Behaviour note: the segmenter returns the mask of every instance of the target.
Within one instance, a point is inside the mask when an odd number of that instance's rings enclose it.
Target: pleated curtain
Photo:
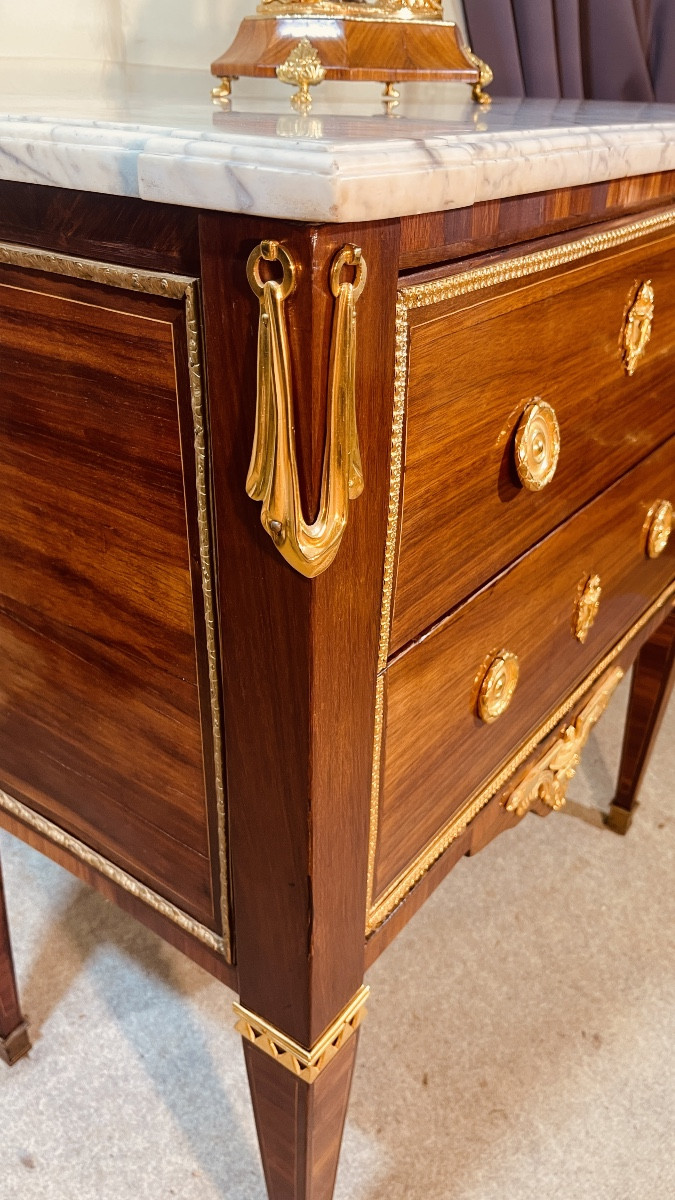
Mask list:
[[[490,64],[495,74],[493,95],[580,99],[675,102],[675,0],[464,0],[469,37],[473,50]]]

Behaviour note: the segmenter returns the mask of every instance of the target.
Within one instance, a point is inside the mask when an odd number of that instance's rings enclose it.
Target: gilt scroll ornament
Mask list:
[[[261,0],[258,6],[258,13],[262,15],[269,14],[281,16],[312,15],[322,17],[344,17],[397,19],[406,20],[414,19],[424,21],[443,20],[443,7],[442,0],[377,0],[373,2],[362,0]]]
[[[647,554],[650,559],[659,558],[665,551],[669,542],[675,521],[673,507],[669,501],[662,500],[655,503],[648,514],[647,523]]]
[[[303,37],[293,49],[285,61],[276,71],[277,76],[282,82],[298,87],[298,91],[291,97],[291,103],[298,112],[307,113],[311,108],[313,102],[308,88],[318,85],[324,80],[326,73],[317,50],[307,37]]]
[[[622,348],[625,372],[632,377],[644,356],[651,337],[655,306],[655,292],[650,280],[640,286],[636,296],[627,313],[622,336]]]
[[[603,679],[579,714],[575,722],[563,729],[552,745],[527,773],[521,782],[511,793],[505,803],[506,810],[520,817],[524,816],[536,801],[541,801],[556,812],[565,805],[567,789],[579,766],[582,751],[593,728],[604,712],[624,673],[620,668],[613,668]]]
[[[469,47],[465,47],[465,54],[470,63],[478,70],[478,81],[472,86],[472,96],[475,102],[485,107],[491,106],[491,97],[485,90],[494,81],[494,74],[490,66],[472,51]]]
[[[593,574],[581,586],[575,610],[574,625],[574,635],[579,642],[584,644],[597,617],[599,610],[602,592],[600,576]]]
[[[355,386],[357,302],[366,284],[367,270],[360,248],[348,244],[335,256],[330,273],[330,287],[335,300],[328,377],[327,429],[318,516],[312,524],[305,519],[301,502],[296,444],[291,360],[284,303],[294,290],[297,282],[297,269],[289,252],[276,241],[261,242],[249,257],[247,270],[249,282],[260,303],[258,346],[258,383],[255,437],[245,490],[252,499],[262,502],[261,522],[281,555],[298,572],[312,579],[327,569],[335,558],[347,525],[349,502],[360,496],[364,485],[357,431]],[[260,270],[261,261],[279,262],[283,269],[283,279],[262,281]],[[353,281],[342,279],[345,269],[354,269]]]

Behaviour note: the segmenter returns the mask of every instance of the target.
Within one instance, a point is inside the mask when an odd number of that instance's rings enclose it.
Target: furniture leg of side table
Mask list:
[[[630,697],[617,791],[605,820],[608,827],[620,834],[626,834],[631,824],[633,814],[637,806],[637,798],[675,681],[675,610],[642,648],[634,666]]]
[[[358,1042],[357,1033],[313,1083],[306,1083],[260,1052],[248,1042],[244,1043],[246,1063],[268,1194],[274,1200],[328,1200],[333,1194]]]
[[[2,876],[2,870],[0,865],[0,1059],[11,1066],[27,1053],[31,1047],[27,1025],[20,1008],[10,938]]]

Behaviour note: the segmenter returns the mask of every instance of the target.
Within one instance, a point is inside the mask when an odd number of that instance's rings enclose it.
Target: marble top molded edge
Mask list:
[[[403,102],[389,119],[373,104],[320,100],[306,118],[291,113],[286,92],[267,90],[267,99],[236,98],[229,113],[210,104],[208,74],[150,68],[105,68],[92,64],[52,64],[48,89],[40,63],[40,79],[46,95],[27,87],[25,70],[16,86],[17,61],[0,60],[0,178],[210,209],[308,221],[356,222],[460,208],[476,202],[675,169],[675,106],[573,102],[496,100],[488,112],[456,99],[457,90],[425,89],[426,103]]]

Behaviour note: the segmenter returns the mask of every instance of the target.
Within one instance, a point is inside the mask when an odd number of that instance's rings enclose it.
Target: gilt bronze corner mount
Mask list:
[[[364,486],[356,419],[356,306],[366,284],[367,268],[359,246],[345,245],[334,257],[330,272],[330,289],[335,300],[329,365],[327,426],[318,517],[310,524],[303,515],[296,444],[291,356],[284,303],[296,288],[297,270],[291,254],[277,241],[264,241],[250,254],[247,269],[249,283],[260,303],[256,424],[252,455],[246,485],[248,496],[262,503],[261,522],[279,552],[296,571],[311,579],[328,568],[338,552],[348,521],[349,503],[360,495]],[[280,264],[283,272],[282,281],[262,280],[259,267],[263,260]],[[343,279],[345,268],[353,268],[353,280]]]
[[[355,1034],[366,1017],[370,988],[363,985],[344,1010],[313,1046],[308,1049],[291,1039],[270,1023],[237,1003],[233,1005],[237,1021],[235,1028],[242,1037],[295,1076],[308,1084],[313,1084],[343,1047]]]

